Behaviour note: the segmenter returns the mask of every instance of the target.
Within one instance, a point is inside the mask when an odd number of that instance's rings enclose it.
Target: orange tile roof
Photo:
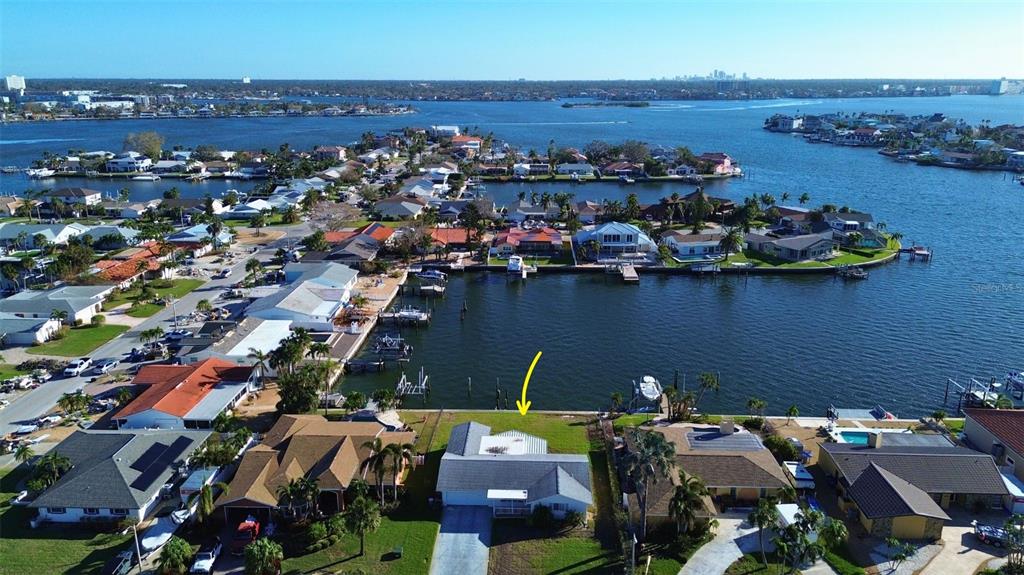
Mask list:
[[[371,222],[355,230],[356,234],[363,234],[368,235],[380,242],[384,242],[394,234],[394,229],[376,222]]]
[[[465,228],[431,228],[430,235],[433,240],[441,245],[456,244],[464,244],[468,242],[469,234],[469,230]]]
[[[332,244],[340,243],[358,234],[356,231],[327,231],[324,235],[326,242]]]
[[[240,366],[232,362],[215,358],[210,358],[191,365],[172,365],[152,364],[143,366],[133,380],[133,385],[149,385],[144,391],[117,414],[116,418],[129,416],[152,409],[180,417],[184,416],[192,409],[222,381],[242,381],[247,380],[254,367],[248,366]]]
[[[161,256],[159,244],[155,242],[148,242],[114,256],[114,259],[98,261],[95,265],[101,271],[98,275],[103,279],[114,282],[121,282],[134,277],[138,274],[138,261],[147,259],[147,271],[156,271],[160,269],[160,264],[158,260]]]

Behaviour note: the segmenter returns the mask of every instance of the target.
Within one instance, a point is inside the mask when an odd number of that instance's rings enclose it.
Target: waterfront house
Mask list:
[[[287,264],[283,269],[287,285],[273,293],[257,299],[245,309],[245,316],[274,320],[287,320],[292,322],[292,327],[299,327],[318,332],[332,332],[335,328],[334,320],[347,303],[356,284],[358,274],[356,270],[341,264],[330,262],[302,262]]]
[[[507,257],[513,254],[548,255],[557,255],[562,252],[563,240],[561,233],[556,229],[546,227],[526,228],[513,227],[498,233],[494,241],[494,252],[500,257]]]
[[[136,220],[140,218],[147,212],[157,209],[161,203],[160,198],[146,201],[130,203],[108,200],[101,202],[105,212],[108,217]]]
[[[0,222],[0,244],[13,251],[25,249],[40,248],[35,244],[38,235],[49,244],[58,245],[65,245],[70,238],[82,235],[88,231],[89,227],[78,223],[41,224],[6,223]]]
[[[178,475],[178,470],[186,465],[193,454],[210,436],[210,431],[149,430],[118,431],[78,430],[53,448],[53,452],[68,458],[72,467],[28,505],[36,510],[40,521],[57,523],[102,522],[117,523],[128,519],[138,522],[145,520],[160,506],[162,487]]]
[[[158,428],[163,429],[212,429],[214,420],[221,414],[229,412],[258,388],[259,374],[252,366],[242,366],[222,359],[211,358],[189,365],[171,365],[153,364],[141,366],[131,385],[145,388],[138,396],[111,417],[117,428],[126,429]]]
[[[860,235],[857,247],[880,248],[885,248],[888,242],[887,238],[875,229],[874,221],[871,214],[851,212],[828,212],[823,214],[823,220],[834,232],[833,237],[845,245],[851,245],[850,237],[853,232]]]
[[[677,176],[681,177],[686,176],[693,176],[698,175],[698,170],[693,166],[686,164],[679,164],[668,169],[667,174],[671,176]]]
[[[479,164],[476,168],[481,175],[492,176],[504,176],[508,174],[508,168],[506,165],[498,164]]]
[[[86,188],[75,187],[69,188],[60,188],[46,193],[45,197],[51,201],[58,198],[66,204],[77,204],[87,206],[92,206],[100,204],[102,200],[102,192]]]
[[[551,171],[550,165],[546,163],[535,162],[531,163],[517,163],[513,165],[513,175],[520,177],[535,176],[549,175]]]
[[[793,236],[777,237],[755,233],[747,233],[744,238],[747,249],[759,252],[790,262],[797,262],[828,258],[832,256],[834,244],[831,230],[822,234],[813,233]]]
[[[897,537],[903,539],[940,539],[944,524],[949,518],[945,510],[956,505],[970,510],[977,506],[999,508],[1009,493],[992,456],[962,447],[944,446],[938,442],[888,444],[895,436],[904,434],[870,433],[867,445],[848,443],[821,443],[819,466],[823,473],[836,483],[840,508],[845,512],[855,515],[868,533],[878,537]]]
[[[705,256],[719,256],[723,254],[720,244],[725,235],[721,227],[701,233],[695,234],[688,230],[670,230],[661,236],[661,245],[668,246],[673,253],[684,259],[701,258]]]
[[[589,460],[586,455],[568,454],[549,454],[546,440],[514,430],[492,435],[488,426],[475,422],[465,422],[452,429],[438,472],[437,487],[445,506],[488,506],[495,517],[527,516],[538,506],[547,506],[557,518],[571,511],[584,514],[593,503]]]
[[[47,317],[41,318],[21,317],[12,313],[0,312],[0,343],[4,347],[12,345],[17,346],[31,346],[48,341],[59,329],[61,324],[59,320]]]
[[[1007,154],[1006,166],[1012,169],[1019,171],[1024,170],[1024,151],[1013,151]]]
[[[374,453],[365,444],[379,438],[384,446],[393,444],[404,445],[414,443],[416,437],[413,431],[388,431],[385,426],[376,422],[330,421],[319,415],[282,415],[259,444],[245,452],[227,491],[217,500],[230,524],[257,512],[260,519],[270,520],[275,512],[287,512],[295,502],[282,501],[278,496],[278,488],[296,479],[316,480],[319,491],[318,507],[323,513],[335,513],[344,509],[345,492],[355,479],[363,479],[373,484],[375,478],[363,465]],[[382,478],[385,486],[395,488],[395,473],[389,472]],[[396,475],[401,485],[405,463]]]
[[[969,445],[992,456],[1001,470],[1024,481],[1024,410],[972,408],[965,411],[963,438]]]
[[[850,146],[872,146],[881,145],[881,138],[882,132],[875,127],[860,127],[855,129],[838,132],[834,140],[836,144]]]
[[[712,169],[711,173],[717,175],[733,175],[737,174],[741,171],[733,159],[727,154],[723,152],[711,152],[701,154],[698,159],[711,165]]]
[[[527,200],[518,200],[506,206],[506,219],[513,222],[520,223],[527,221],[535,221],[552,220],[557,219],[560,215],[560,210],[558,206],[552,203],[545,207],[542,205],[535,205]]]
[[[941,150],[938,155],[939,159],[944,163],[952,166],[963,167],[973,167],[978,165],[980,161],[978,154],[967,152],[960,152],[948,150]]]
[[[389,220],[416,219],[426,208],[428,202],[415,195],[409,195],[399,194],[381,200],[375,203],[373,207],[373,211],[382,218]]]
[[[13,195],[0,196],[0,213],[4,216],[15,216],[18,210],[21,206],[25,205],[25,201],[23,199]]]
[[[178,219],[186,215],[192,215],[206,212],[207,203],[209,200],[210,207],[214,215],[219,215],[224,213],[228,209],[220,199],[212,198],[208,200],[205,198],[168,198],[161,201],[160,206],[160,211],[169,217]]]
[[[255,361],[249,354],[254,350],[267,354],[278,348],[283,340],[292,334],[290,320],[266,320],[254,317],[246,317],[239,322],[227,321],[208,321],[192,336],[181,340],[178,355],[179,361],[186,363],[197,363],[209,358],[216,358],[233,362],[239,365],[255,365]],[[268,366],[258,377],[275,377],[276,371]]]
[[[339,161],[344,162],[346,159],[347,149],[341,146],[319,146],[313,149],[313,157],[318,161]]]
[[[227,229],[223,230],[214,238],[213,234],[209,231],[207,224],[199,224],[177,231],[166,238],[168,242],[184,246],[199,245],[209,242],[212,246],[213,242],[218,246],[225,246],[230,244],[233,240],[233,236]]]
[[[429,229],[428,233],[434,245],[441,248],[448,248],[454,250],[464,250],[469,242],[470,235],[470,231],[465,228],[456,227],[450,228],[435,227]]]
[[[448,125],[435,125],[430,127],[429,132],[434,138],[452,138],[461,134],[461,130],[458,126]]]
[[[460,219],[464,210],[471,204],[475,205],[478,211],[483,218],[490,219],[496,219],[498,215],[495,208],[495,204],[493,200],[489,198],[477,198],[468,200],[462,200],[442,201],[438,209],[438,219],[446,221],[452,221]]]
[[[462,135],[459,135],[452,137],[451,142],[452,147],[457,150],[463,150],[468,152],[467,157],[472,157],[481,150],[483,143],[483,139],[476,136]]]
[[[103,300],[114,290],[114,285],[79,286],[69,286],[65,285],[47,290],[24,290],[6,297],[0,300],[0,311],[24,318],[49,318],[54,310],[66,312],[68,317],[65,321],[68,325],[88,324],[93,316],[101,312]]]
[[[187,161],[179,160],[160,160],[153,164],[151,171],[156,174],[181,174],[189,171],[189,164]]]
[[[592,177],[595,172],[595,167],[588,163],[563,163],[556,166],[556,173],[563,175],[574,175],[582,177]]]
[[[575,236],[574,241],[576,245],[582,246],[594,241],[599,243],[601,256],[611,256],[623,254],[636,254],[657,251],[657,246],[648,236],[633,224],[618,222],[609,222],[581,230]]]
[[[604,212],[602,204],[590,200],[586,200],[576,204],[576,211],[579,221],[584,224],[595,224]]]
[[[151,159],[135,151],[127,151],[113,157],[106,162],[106,171],[112,173],[129,173],[149,171],[153,164]]]
[[[601,168],[601,175],[605,176],[634,177],[632,178],[646,177],[643,164],[624,161],[614,161]]]

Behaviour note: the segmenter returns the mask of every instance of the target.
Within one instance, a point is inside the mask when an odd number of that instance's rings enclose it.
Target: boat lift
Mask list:
[[[401,399],[411,395],[418,395],[423,396],[425,402],[430,390],[428,382],[428,377],[425,373],[425,369],[421,367],[415,383],[410,381],[404,371],[399,381],[396,385],[396,396]]]
[[[1005,384],[999,382],[993,377],[986,384],[972,377],[965,385],[952,378],[947,378],[944,395],[944,404],[949,403],[951,387],[957,397],[957,413],[961,412],[965,407],[986,406],[993,406],[1001,396],[1008,397],[1011,401],[1015,400],[1019,401],[1024,400],[1024,380],[1013,376],[1018,374],[1010,373]]]

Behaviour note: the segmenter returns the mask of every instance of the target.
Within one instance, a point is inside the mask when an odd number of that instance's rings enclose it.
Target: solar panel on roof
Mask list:
[[[689,432],[686,436],[692,450],[746,451],[756,451],[764,448],[755,434],[745,433],[723,434],[718,432]]]
[[[145,451],[142,456],[130,467],[142,473],[130,484],[132,488],[138,490],[147,490],[152,484],[191,444],[192,440],[187,437],[179,437],[169,446],[162,443],[156,443]],[[140,462],[147,461],[148,465],[143,466]]]
[[[167,445],[156,441],[131,464],[131,469],[141,472],[144,471],[152,465],[168,447]]]
[[[156,466],[151,466],[136,478],[131,484],[131,488],[141,491],[147,490],[161,475],[165,468],[161,468]]]

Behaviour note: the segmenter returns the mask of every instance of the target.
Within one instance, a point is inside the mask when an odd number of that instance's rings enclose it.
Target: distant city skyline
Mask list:
[[[1024,1],[951,2],[938,0],[890,2],[630,2],[566,0],[551,2],[472,2],[468,1],[360,3],[347,1],[243,2],[158,1],[143,3],[4,0],[0,7],[0,73],[35,78],[206,78],[418,80],[641,80],[710,75],[714,69],[741,78],[808,79],[869,78],[894,79],[987,79],[1024,77]]]

